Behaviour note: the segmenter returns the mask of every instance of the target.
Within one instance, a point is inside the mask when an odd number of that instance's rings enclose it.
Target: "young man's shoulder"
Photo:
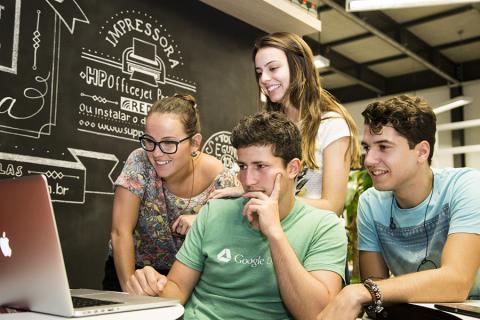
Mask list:
[[[241,197],[236,198],[228,198],[212,199],[208,201],[202,209],[199,214],[203,215],[210,220],[215,219],[231,219],[236,216],[241,216],[241,212],[245,203],[246,203],[246,199]]]
[[[385,201],[391,200],[392,195],[392,191],[382,191],[378,190],[373,187],[370,187],[361,194],[359,198],[359,203],[363,202],[372,203],[379,202],[381,203]]]
[[[341,220],[333,211],[317,208],[305,203],[302,201],[297,199],[294,208],[294,214],[298,215],[299,218],[308,221],[312,223],[316,222],[330,224],[341,224]]]
[[[472,168],[465,167],[463,168],[444,168],[438,169],[432,168],[434,175],[436,188],[438,185],[441,190],[448,188],[467,190],[467,191],[473,188],[480,188],[480,170]],[[359,206],[366,210],[369,208],[374,208],[378,209],[378,206],[390,205],[392,198],[392,191],[382,191],[378,190],[373,187],[372,186],[360,195],[359,202]]]
[[[439,179],[442,181],[446,181],[467,180],[471,179],[471,180],[480,182],[479,177],[480,179],[480,170],[473,168],[468,167],[458,168],[453,168],[447,167],[449,168],[443,168],[439,169],[433,168],[432,169],[434,173],[435,179]]]

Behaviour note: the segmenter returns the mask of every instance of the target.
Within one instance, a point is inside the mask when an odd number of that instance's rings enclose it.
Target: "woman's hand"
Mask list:
[[[196,218],[196,214],[192,214],[188,215],[180,215],[175,221],[172,225],[172,232],[173,232],[180,235],[186,235],[188,231],[191,227]]]
[[[214,191],[210,193],[208,199],[213,199],[233,197],[239,197],[243,195],[244,191],[242,187],[240,186],[236,186],[238,187],[229,187],[221,189],[214,190]]]

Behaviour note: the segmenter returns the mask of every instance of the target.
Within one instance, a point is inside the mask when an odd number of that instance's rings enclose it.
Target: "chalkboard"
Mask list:
[[[39,173],[45,174],[48,181],[71,287],[100,288],[110,230],[113,193],[113,183],[120,172],[129,153],[138,146],[137,138],[143,131],[145,116],[152,102],[161,97],[179,93],[188,93],[196,96],[202,122],[204,141],[203,150],[220,158],[227,165],[232,165],[235,155],[229,141],[229,132],[241,116],[257,111],[257,91],[251,59],[251,47],[261,32],[198,1],[116,0],[93,1],[81,0],[43,0],[36,1],[0,0],[0,179]]]

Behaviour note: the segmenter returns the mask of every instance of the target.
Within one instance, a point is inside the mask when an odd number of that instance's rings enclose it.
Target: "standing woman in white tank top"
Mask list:
[[[321,88],[319,76],[314,64],[312,51],[302,38],[294,34],[285,32],[264,35],[255,42],[253,53],[256,76],[260,91],[267,97],[264,106],[267,111],[277,111],[285,113],[288,118],[298,124],[302,135],[302,146],[303,162],[306,169],[304,175],[298,179],[298,196],[305,202],[315,207],[332,211],[338,215],[342,214],[347,191],[348,177],[350,168],[359,166],[360,151],[355,124],[351,116],[346,109],[337,102],[327,91]],[[235,195],[240,195],[241,191],[233,188],[228,188],[214,191],[209,197],[212,198]]]

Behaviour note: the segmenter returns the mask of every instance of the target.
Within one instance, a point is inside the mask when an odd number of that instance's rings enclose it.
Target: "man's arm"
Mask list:
[[[308,272],[300,262],[297,257],[295,252],[291,246],[281,226],[278,205],[281,175],[277,173],[272,194],[268,196],[261,192],[250,192],[243,195],[251,199],[244,207],[243,214],[253,226],[257,226],[267,239],[269,243],[272,258],[282,298],[288,309],[296,319],[311,319],[315,317],[341,289],[342,280],[340,276],[334,272],[328,271],[318,271]]]
[[[173,265],[167,277],[159,273],[153,268],[148,266],[142,269],[136,270],[134,274],[131,276],[126,284],[129,292],[133,292],[138,295],[144,295],[177,298],[184,305],[188,300],[200,276],[200,272],[191,268],[190,268],[177,260]]]
[[[359,251],[359,257],[360,271],[361,279],[364,280],[370,278],[374,280],[379,280],[389,278],[389,270],[385,262],[381,253],[379,252],[363,251]]]
[[[480,266],[480,234],[458,233],[449,235],[446,242],[442,253],[441,264],[439,268],[409,274],[377,282],[385,302],[449,302],[462,301],[466,299],[473,284],[478,270]]]
[[[309,272],[301,264],[283,232],[275,236],[269,238],[269,242],[273,261],[282,298],[288,309],[296,319],[313,319],[336,295],[341,290],[342,284],[342,279],[336,272],[322,270]]]
[[[387,303],[414,302],[452,302],[465,300],[474,282],[480,263],[480,252],[478,248],[480,244],[480,234],[457,233],[449,235],[442,253],[441,264],[439,268],[417,272],[383,280],[376,281],[382,295],[382,300]],[[337,319],[343,316],[347,319],[355,319],[356,315],[361,311],[362,305],[370,303],[372,299],[370,294],[363,285],[357,284],[345,287],[329,306],[321,313],[317,319]],[[379,260],[378,253],[365,252],[360,255],[360,262],[363,269],[361,272],[363,277],[383,278],[386,274],[382,274],[382,266],[378,264]]]

